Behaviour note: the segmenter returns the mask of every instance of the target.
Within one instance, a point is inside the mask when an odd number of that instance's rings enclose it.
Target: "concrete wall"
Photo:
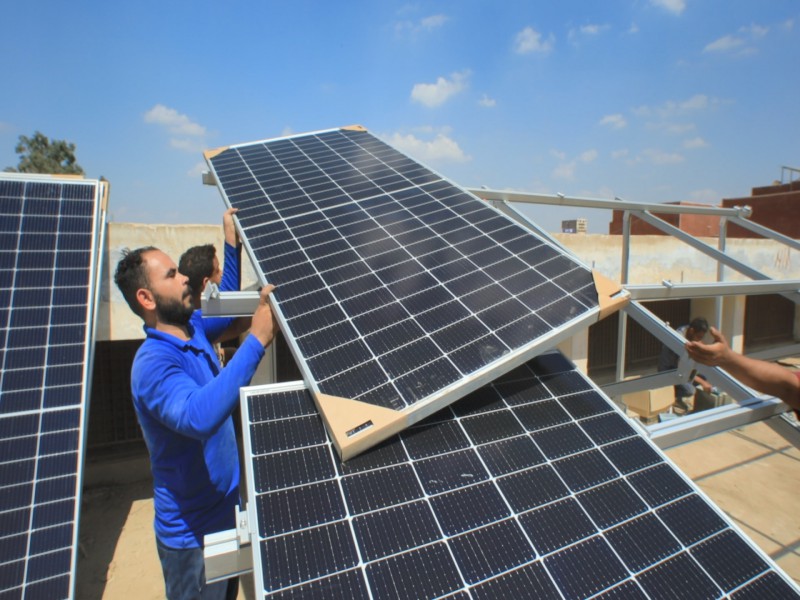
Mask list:
[[[141,339],[143,335],[140,319],[132,313],[113,282],[113,272],[124,248],[154,245],[165,251],[177,262],[181,253],[191,246],[214,242],[221,257],[223,241],[221,227],[205,225],[154,225],[109,223],[106,239],[105,261],[102,269],[97,337],[100,341],[111,340]],[[672,237],[660,236],[635,236],[631,237],[629,283],[659,283],[666,278],[675,282],[716,282],[717,266],[715,261]],[[728,239],[728,253],[743,262],[775,279],[800,279],[800,254],[778,243],[761,239]],[[571,251],[588,266],[619,282],[621,270],[622,237],[613,235],[577,234],[554,234],[554,238]],[[726,318],[730,324],[743,323],[743,300],[727,299],[723,304],[734,312]],[[243,287],[252,286],[257,282],[248,258],[243,256]],[[709,301],[696,301],[698,313],[709,314]],[[726,269],[726,279],[731,280],[748,280],[730,269]],[[574,347],[576,342],[571,342],[573,356],[580,361],[585,350]],[[715,248],[718,241],[714,238],[701,239]],[[741,327],[730,331],[735,335],[741,334]]]
[[[96,335],[97,341],[108,341],[138,339],[144,338],[141,320],[130,309],[113,281],[114,272],[125,248],[133,249],[145,246],[155,246],[167,253],[177,263],[182,253],[190,247],[202,244],[213,243],[217,250],[217,256],[222,260],[224,239],[221,226],[203,225],[154,225],[123,223],[109,223],[106,237],[105,256],[101,271],[100,294]],[[246,287],[255,283],[255,275],[248,259],[243,256],[242,285]]]

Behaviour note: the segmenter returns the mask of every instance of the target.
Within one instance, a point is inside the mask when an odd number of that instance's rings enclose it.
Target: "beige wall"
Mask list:
[[[203,225],[153,225],[122,223],[109,223],[106,238],[105,256],[101,272],[100,295],[96,336],[97,341],[108,341],[132,339],[143,339],[142,322],[130,309],[113,281],[114,271],[124,248],[133,249],[144,246],[155,246],[167,253],[177,262],[184,251],[192,246],[209,243],[213,243],[217,250],[217,256],[221,259],[223,255],[223,236],[221,226]],[[255,275],[248,259],[243,255],[242,283],[244,288],[256,282]]]
[[[130,310],[113,282],[113,272],[124,248],[134,248],[147,245],[157,246],[177,260],[184,250],[197,244],[214,243],[221,257],[223,240],[221,226],[201,225],[152,225],[121,223],[109,223],[106,239],[105,261],[102,269],[97,336],[98,340],[142,339],[143,334],[140,320]],[[665,279],[677,282],[694,283],[715,281],[717,276],[717,262],[676,239],[665,236],[632,236],[630,253],[629,284],[658,283]],[[728,254],[775,279],[800,279],[800,253],[790,251],[786,246],[763,239],[728,239]],[[555,238],[588,266],[618,282],[621,272],[622,236],[587,234],[554,234]],[[743,322],[744,302],[727,299],[724,305],[722,323],[731,325],[734,338],[740,333]],[[243,284],[245,288],[255,284],[257,278],[245,254],[243,258]],[[585,339],[570,342],[571,352],[567,352],[577,360],[585,359],[585,349],[580,349]],[[714,314],[714,306],[707,300],[695,300],[697,310],[705,314]],[[728,280],[747,280],[730,269],[725,269]],[[717,239],[707,238],[702,240],[716,248]]]

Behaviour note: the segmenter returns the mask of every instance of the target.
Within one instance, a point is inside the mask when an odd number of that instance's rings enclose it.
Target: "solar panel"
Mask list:
[[[346,458],[420,420],[571,335],[624,304],[627,298],[619,286],[600,277],[554,244],[538,236],[490,206],[357,126],[241,145],[205,153],[226,204],[236,208],[242,238],[263,283],[275,283],[274,308],[292,350],[342,456]]]
[[[247,509],[257,597],[270,598],[638,598],[800,598],[800,592],[778,567],[756,547],[594,386],[557,352],[540,356],[348,462],[340,462],[309,391],[301,382],[242,388],[241,400],[249,503]]]
[[[4,598],[40,597],[63,598],[73,597],[89,373],[91,358],[101,215],[108,190],[105,183],[68,177],[5,174],[0,174],[0,386],[0,594]]]

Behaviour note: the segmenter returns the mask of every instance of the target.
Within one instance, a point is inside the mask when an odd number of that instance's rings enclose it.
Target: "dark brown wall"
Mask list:
[[[685,232],[697,237],[717,237],[719,233],[719,217],[685,214],[681,215],[675,214],[660,214],[655,211],[657,205],[654,205],[653,214],[659,217],[667,223],[679,228]],[[649,224],[633,216],[631,220],[631,235],[667,235]],[[623,211],[614,210],[609,227],[609,235],[619,235],[623,234],[622,225]],[[704,206],[694,203],[682,202],[678,203],[668,203],[673,205],[692,206]]]
[[[794,191],[723,200],[722,207],[749,206],[754,210],[749,220],[796,239],[800,237],[800,190]],[[757,238],[761,237],[756,234],[732,224],[728,228],[728,237],[751,238]]]

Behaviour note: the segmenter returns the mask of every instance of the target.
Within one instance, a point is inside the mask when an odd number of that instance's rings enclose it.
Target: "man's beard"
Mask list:
[[[168,299],[155,295],[156,303],[156,310],[159,320],[165,324],[185,327],[189,322],[194,309],[191,303],[187,306],[181,301],[172,299]]]

